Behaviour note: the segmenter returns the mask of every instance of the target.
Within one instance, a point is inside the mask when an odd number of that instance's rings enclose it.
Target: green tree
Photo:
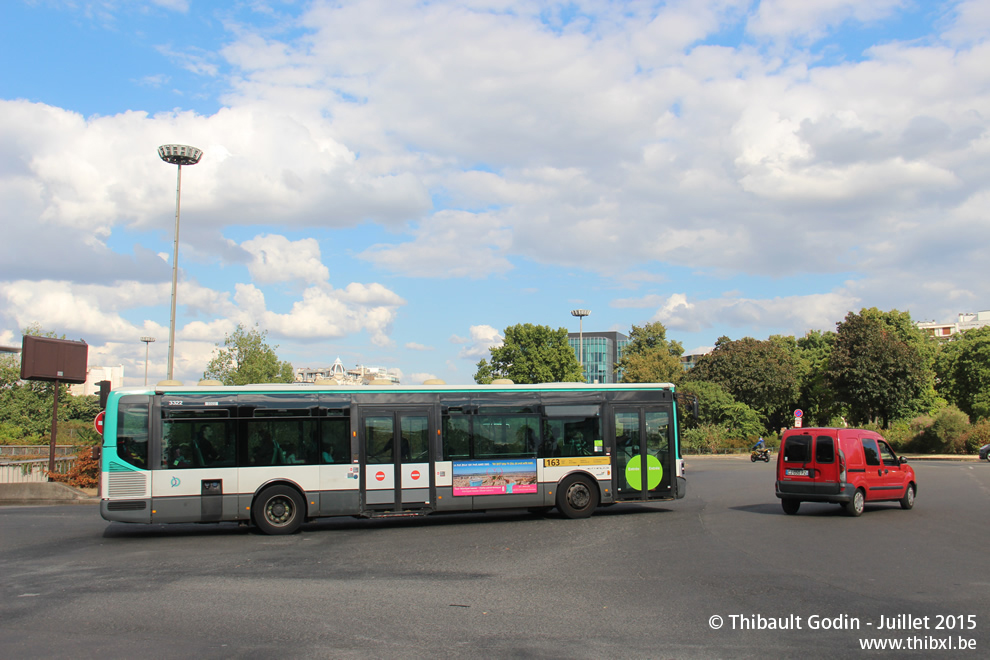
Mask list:
[[[665,382],[678,383],[682,380],[684,372],[680,359],[684,349],[680,342],[667,340],[665,327],[658,321],[641,327],[633,325],[629,336],[630,340],[623,350],[623,354],[616,367],[622,374],[621,382],[634,383],[660,383]]]
[[[256,325],[254,329],[247,330],[239,323],[233,334],[227,334],[222,348],[218,343],[216,354],[209,363],[202,377],[220,381],[226,385],[242,385],[254,383],[290,383],[294,381],[294,373],[291,363],[280,361],[275,351],[279,346],[269,347],[266,342],[267,331],[260,331]]]
[[[548,326],[539,326],[526,323],[505,328],[503,345],[490,348],[491,361],[481,360],[474,378],[478,384],[489,383],[495,379],[507,378],[516,383],[527,384],[554,382],[579,382],[583,380],[581,366],[568,342],[567,328],[552,329]]]
[[[969,330],[954,336],[941,347],[936,362],[936,371],[938,378],[938,390],[943,396],[971,418],[990,418],[990,326]]]
[[[3,441],[14,443],[22,442],[29,444],[40,443],[46,434],[50,434],[55,388],[55,383],[44,381],[20,381],[20,356],[9,354],[0,357],[0,424]],[[67,385],[59,384],[59,398],[58,419],[60,423],[69,419],[71,408],[65,404],[71,400]],[[55,338],[65,338],[51,331],[44,331],[40,325],[35,323],[24,329],[22,334]]]
[[[805,424],[812,425],[825,426],[830,424],[832,419],[840,413],[840,409],[835,400],[834,394],[826,379],[828,365],[836,337],[836,333],[814,330],[797,340],[800,390],[797,407],[805,413]]]
[[[720,384],[704,381],[691,381],[679,388],[679,393],[696,396],[699,403],[699,414],[696,421],[691,415],[680,415],[681,423],[690,428],[699,427],[720,427],[725,430],[725,436],[740,438],[761,435],[764,423],[759,414],[747,405],[736,400]]]
[[[934,350],[925,344],[924,335],[914,327],[915,335],[904,321],[904,315],[895,310],[888,315],[874,308],[861,310],[859,314],[851,312],[837,326],[836,339],[829,361],[826,379],[848,412],[849,421],[854,424],[880,422],[885,429],[895,419],[915,414],[921,409],[934,404],[933,374],[928,363],[934,356]],[[932,401],[926,404],[926,397]]]
[[[737,401],[744,403],[758,412],[768,425],[767,429],[778,429],[789,423],[799,392],[796,358],[782,345],[781,340],[769,340],[761,341],[748,337],[734,341],[725,336],[718,338],[714,351],[701,357],[685,379],[691,382],[707,381],[719,384]]]

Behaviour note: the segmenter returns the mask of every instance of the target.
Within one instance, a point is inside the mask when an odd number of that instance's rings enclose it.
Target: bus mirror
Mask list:
[[[111,388],[111,381],[103,380],[97,383],[98,388],[99,404],[101,410],[105,410],[108,398]]]

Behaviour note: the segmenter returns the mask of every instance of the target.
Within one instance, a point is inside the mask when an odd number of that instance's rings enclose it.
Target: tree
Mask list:
[[[220,381],[226,385],[242,385],[254,383],[290,383],[294,381],[294,372],[291,363],[280,361],[274,350],[279,346],[269,347],[265,341],[268,331],[260,331],[256,325],[254,329],[247,330],[239,323],[233,334],[227,334],[222,348],[217,343],[217,353],[209,363],[202,377]]]
[[[823,426],[829,425],[831,421],[840,411],[831,388],[826,380],[826,372],[836,337],[835,333],[812,330],[796,341],[798,353],[800,391],[797,407],[803,410],[805,418],[805,424]]]
[[[679,358],[683,353],[683,347],[680,342],[667,340],[665,327],[658,321],[641,327],[633,325],[630,334],[630,341],[623,350],[623,354],[616,367],[622,374],[621,382],[636,383],[648,382],[655,383],[665,382],[678,383],[683,379],[684,370]]]
[[[44,381],[20,381],[20,360],[19,356],[9,354],[0,357],[0,433],[1,440],[31,443],[41,442],[43,435],[50,433],[55,389],[55,383]],[[44,331],[39,324],[33,323],[23,330],[22,334],[65,339],[50,331]],[[57,418],[60,423],[69,419],[70,405],[60,405],[57,412]],[[66,385],[59,384],[59,399],[63,404],[71,399]]]
[[[905,327],[901,313],[894,310],[889,317],[875,308],[861,310],[859,314],[851,312],[837,326],[836,339],[829,361],[826,379],[848,411],[850,423],[859,424],[879,421],[886,429],[892,420],[913,414],[923,406],[925,395],[933,378],[927,364],[928,356],[933,354],[924,344],[924,336],[917,330],[919,337],[915,336]],[[935,398],[932,388],[931,399]]]
[[[582,382],[583,378],[581,366],[568,342],[567,328],[552,329],[548,326],[538,326],[526,323],[505,328],[503,345],[490,348],[491,362],[482,359],[477,366],[478,370],[474,377],[477,383],[490,383],[493,379],[507,378],[516,383],[530,384],[553,382]]]
[[[962,411],[972,418],[990,418],[990,326],[969,330],[954,336],[942,346],[936,361],[936,368],[939,392]]]
[[[686,384],[679,389],[680,393],[697,396],[699,404],[699,415],[696,421],[689,415],[682,415],[681,423],[688,427],[702,426],[719,427],[724,428],[728,437],[746,437],[760,435],[763,431],[763,421],[757,412],[745,404],[735,400],[722,386],[714,382],[694,381]]]
[[[695,366],[685,377],[689,382],[707,381],[719,384],[738,401],[754,409],[765,419],[769,429],[781,428],[788,423],[799,393],[796,360],[778,341],[770,340],[761,341],[748,337],[735,341],[723,336],[718,339],[712,352],[699,358]]]

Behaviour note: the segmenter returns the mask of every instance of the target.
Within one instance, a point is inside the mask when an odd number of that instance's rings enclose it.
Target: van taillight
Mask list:
[[[844,454],[841,449],[838,451],[839,467],[839,481],[843,484],[846,480],[846,466]]]

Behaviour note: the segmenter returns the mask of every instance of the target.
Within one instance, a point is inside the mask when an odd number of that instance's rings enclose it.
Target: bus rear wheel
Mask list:
[[[256,501],[252,513],[256,525],[264,534],[275,535],[292,534],[298,530],[304,519],[303,502],[298,492],[287,486],[272,486],[262,491]]]
[[[557,496],[557,508],[565,517],[573,519],[590,517],[599,504],[599,494],[596,484],[586,477],[578,475],[564,480],[559,486]]]

